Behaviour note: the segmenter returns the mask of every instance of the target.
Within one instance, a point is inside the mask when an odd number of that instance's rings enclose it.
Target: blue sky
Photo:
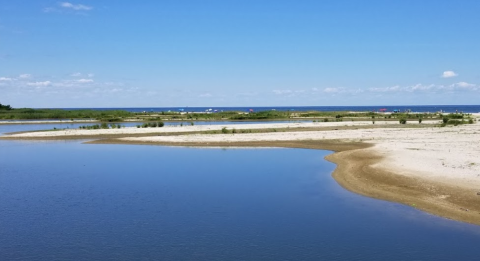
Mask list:
[[[63,1],[0,0],[0,103],[20,107],[117,107],[218,106],[387,105],[436,104],[479,104],[480,90],[480,14],[480,1],[473,0],[445,1],[438,0],[361,1],[208,0],[113,1],[99,0]]]

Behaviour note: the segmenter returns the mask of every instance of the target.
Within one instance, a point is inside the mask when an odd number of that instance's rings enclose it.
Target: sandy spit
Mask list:
[[[52,131],[28,132],[8,135],[9,138],[32,138],[53,137],[76,136],[93,136],[114,135],[147,134],[178,133],[209,131],[218,131],[225,127],[229,130],[236,129],[236,130],[257,129],[272,129],[295,128],[329,127],[369,126],[373,123],[369,121],[346,121],[344,122],[321,122],[301,123],[297,122],[293,123],[271,123],[249,124],[232,124],[183,126],[167,126],[159,128],[144,128],[130,127],[118,129],[102,129],[94,130],[72,129],[68,129]],[[376,121],[376,126],[383,125],[398,125],[398,121]],[[438,124],[440,121],[424,121],[422,124],[426,125],[430,124]]]
[[[338,165],[332,176],[344,187],[354,192],[371,197],[398,202],[421,209],[433,214],[453,219],[480,225],[480,156],[480,123],[456,126],[436,127],[432,124],[422,123],[423,128],[398,128],[398,123],[377,121],[374,128],[360,128],[360,126],[372,126],[372,122],[346,122],[271,124],[213,125],[156,128],[133,128],[102,130],[72,130],[24,133],[5,136],[10,139],[39,138],[77,136],[81,138],[86,136],[99,138],[95,143],[110,143],[189,146],[240,146],[285,147],[323,149],[336,151],[326,158]],[[133,137],[133,135],[164,133],[218,130],[224,127],[228,129],[262,129],[317,127],[338,127],[338,129],[314,131],[228,134],[194,134],[161,136]],[[102,139],[112,133],[126,135],[122,137]],[[349,126],[358,126],[359,128],[344,128]]]
[[[480,188],[480,128],[480,123],[470,125],[454,126],[441,128],[432,126],[419,129],[399,128],[357,129],[298,132],[286,132],[239,134],[198,134],[174,136],[130,137],[116,139],[111,143],[153,144],[191,146],[263,146],[296,147],[327,149],[338,152],[327,157],[327,159],[339,165],[333,175],[341,185],[350,190],[366,196],[398,202],[421,209],[440,216],[480,225]],[[366,145],[344,150],[338,144],[361,144]],[[333,141],[337,146],[330,146]]]

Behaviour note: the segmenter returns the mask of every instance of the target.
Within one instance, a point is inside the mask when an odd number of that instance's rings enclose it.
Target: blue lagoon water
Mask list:
[[[402,205],[366,198],[344,190],[330,177],[335,165],[323,160],[328,151],[300,149],[209,149],[127,145],[89,145],[76,141],[54,141],[42,142],[0,141],[0,260],[437,260],[478,260],[480,235],[480,227],[439,218]]]
[[[87,126],[96,125],[100,122],[88,123],[80,123],[66,122],[64,123],[53,123],[31,124],[0,124],[0,135],[5,133],[25,131],[49,130],[58,129],[77,129],[81,126]],[[210,125],[243,124],[263,124],[286,123],[292,123],[311,122],[311,120],[285,120],[281,121],[194,121],[194,125]],[[179,126],[183,124],[185,126],[189,126],[192,121],[164,121],[165,126]],[[135,127],[142,124],[141,122],[121,122],[117,123],[125,127]]]

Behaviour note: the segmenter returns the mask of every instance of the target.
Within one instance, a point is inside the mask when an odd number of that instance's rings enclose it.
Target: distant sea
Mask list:
[[[370,111],[378,111],[385,108],[387,112],[392,112],[395,110],[417,112],[444,112],[449,113],[453,112],[476,113],[480,113],[480,105],[402,105],[400,106],[283,106],[261,107],[149,107],[127,108],[62,108],[68,110],[86,109],[105,110],[124,110],[132,112],[152,112],[173,111],[196,112],[213,111],[211,112],[219,111],[243,111],[247,112],[251,110],[256,111],[267,111],[271,110],[284,111],[363,111],[361,112]]]

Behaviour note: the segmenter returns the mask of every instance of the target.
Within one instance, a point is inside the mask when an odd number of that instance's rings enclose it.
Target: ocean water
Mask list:
[[[240,111],[247,112],[251,110],[256,111],[267,111],[271,110],[286,111],[358,111],[363,112],[378,111],[385,108],[387,112],[392,112],[395,110],[417,112],[442,112],[451,113],[455,112],[474,113],[480,113],[480,105],[402,105],[394,106],[388,105],[390,106],[280,106],[258,107],[180,107],[153,107],[131,108],[87,108],[87,109],[110,110],[124,110],[132,112],[152,112],[173,111],[196,112],[203,112],[208,110],[215,111]],[[69,110],[84,109],[86,108],[63,108]]]
[[[363,197],[344,190],[330,177],[335,166],[323,159],[328,151],[300,149],[243,149],[221,148],[208,149],[136,145],[89,145],[76,141],[0,141],[0,260],[284,260],[478,260],[478,243],[480,239],[480,227],[449,220],[424,213],[407,206]]]

